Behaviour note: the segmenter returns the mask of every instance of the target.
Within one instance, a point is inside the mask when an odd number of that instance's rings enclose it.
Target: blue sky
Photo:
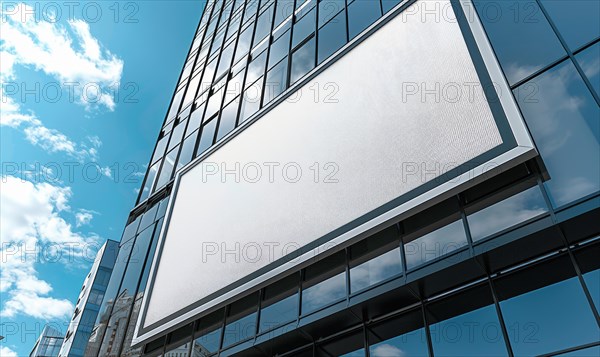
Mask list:
[[[65,331],[81,286],[99,246],[107,239],[119,240],[128,212],[132,208],[157,136],[204,5],[202,1],[182,1],[20,2],[2,1],[2,21],[0,25],[0,69],[1,91],[0,152],[2,164],[0,242],[2,268],[0,272],[0,334],[6,338],[0,342],[0,356],[28,355],[44,324],[51,323]]]

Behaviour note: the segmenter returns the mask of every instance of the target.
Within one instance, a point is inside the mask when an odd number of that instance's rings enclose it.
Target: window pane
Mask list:
[[[499,302],[507,328],[514,353],[519,356],[528,355],[537,355],[597,341],[600,332],[578,279],[575,277]]]
[[[186,121],[179,123],[173,130],[169,144],[168,149],[166,150],[170,151],[171,150],[181,142],[184,132],[186,127],[187,121]]]
[[[272,68],[275,64],[279,63],[282,59],[288,55],[289,51],[290,39],[290,35],[291,31],[288,31],[284,34],[271,45],[268,68]]]
[[[449,253],[467,245],[467,241],[462,220],[458,220],[443,227],[433,231],[423,236],[409,242],[404,245],[405,254],[407,269],[411,269]]]
[[[361,328],[336,339],[335,340],[320,344],[317,344],[315,356],[322,357],[338,356],[343,357],[366,357],[366,352],[364,348],[364,336],[363,329]]]
[[[376,21],[381,15],[381,10],[379,1],[355,1],[348,6],[349,37],[352,39]]]
[[[208,63],[206,68],[203,74],[202,80],[198,94],[200,94],[207,90],[207,89],[211,87],[217,64],[217,59],[215,59]]]
[[[557,27],[562,36],[572,51],[593,40],[600,37],[600,1],[578,0],[542,0],[542,4]]]
[[[302,314],[306,314],[344,298],[346,295],[346,277],[344,272],[342,272],[317,284],[302,290]]]
[[[239,104],[238,100],[234,100],[233,102],[223,109],[221,116],[217,137],[218,141],[234,129],[236,125],[237,115]]]
[[[177,147],[166,155],[164,161],[160,174],[158,179],[156,188],[158,189],[160,188],[170,181],[173,174],[173,170],[179,149],[179,145]]]
[[[583,71],[595,90],[596,94],[600,95],[600,71],[597,69],[600,68],[600,43],[596,43],[596,44],[577,54],[576,58]]]
[[[223,348],[247,339],[255,335],[256,326],[258,294],[253,294],[232,303],[230,309],[226,322],[223,340]]]
[[[164,153],[165,152],[167,143],[169,139],[168,135],[160,139],[156,146],[151,162],[153,163],[160,159]]]
[[[600,270],[596,269],[598,270],[591,271],[582,275],[584,279],[591,296],[597,309],[600,310]]]
[[[149,195],[153,187],[156,176],[157,173],[161,163],[160,161],[159,161],[152,165],[148,171],[144,185],[140,198],[140,202],[145,200]]]
[[[264,75],[267,56],[265,51],[253,60],[248,66],[247,74],[245,82],[245,88],[247,88],[255,82],[256,80]]]
[[[427,320],[430,325],[430,335],[435,356],[458,356],[465,357],[469,356],[478,357],[486,356],[495,357],[508,355],[501,327],[488,283],[484,282],[483,284],[475,286],[466,290],[426,305],[426,312]]]
[[[213,94],[208,101],[206,110],[205,114],[205,118],[211,118],[214,116],[216,116],[221,109],[222,103],[226,88],[225,85],[226,78],[222,78],[212,89]]]
[[[186,132],[186,137],[190,135],[190,133],[191,133],[199,128],[201,124],[203,115],[204,106],[201,106],[201,107],[197,109],[191,114]]]
[[[392,9],[394,7],[402,1],[400,0],[382,0],[382,5],[384,13],[386,13]]]
[[[391,319],[379,324],[368,327],[369,350],[371,357],[409,356],[414,357],[421,357],[428,356],[428,350],[426,336],[423,326],[422,310],[418,310],[414,310],[400,316]]]
[[[294,10],[294,0],[277,0],[277,6],[276,10],[274,26],[276,27],[293,14]]]
[[[173,118],[177,115],[179,108],[180,105],[183,98],[184,90],[182,89],[177,92],[174,97],[167,117],[168,117],[169,120]]]
[[[135,295],[141,272],[146,259],[150,242],[154,232],[154,226],[152,225],[137,236],[128,261],[127,269],[122,282],[119,295],[132,297]]]
[[[298,311],[298,306],[299,300],[298,291],[299,275],[294,274],[266,287],[264,291],[264,297],[261,306],[259,333],[260,333],[297,319]]]
[[[550,180],[545,183],[549,190],[555,206],[561,206],[580,198],[598,191],[600,187],[600,147],[599,143],[600,129],[600,109],[570,61],[567,61],[517,88],[516,93],[519,105],[550,176]]]
[[[350,280],[351,294],[391,277],[395,276],[401,273],[402,269],[398,235],[396,226],[392,226],[350,247]]]
[[[593,347],[584,349],[572,352],[556,355],[558,357],[558,356],[563,357],[583,357],[600,356],[600,346],[595,346]]]
[[[189,350],[190,346],[189,342],[188,342],[179,346],[172,348],[169,349],[165,352],[164,357],[188,357],[189,355]]]
[[[217,120],[215,118],[203,126],[200,141],[196,152],[196,156],[198,156],[212,146],[214,138],[216,127]]]
[[[219,310],[200,320],[195,334],[196,338],[193,343],[192,350],[192,357],[205,357],[217,351],[220,347],[221,331],[222,320],[224,315],[223,310]]]
[[[258,0],[248,0],[246,6],[244,18],[244,22],[248,21],[255,16],[258,9]]]
[[[508,228],[544,213],[548,211],[542,194],[537,185],[529,189],[474,213],[469,215],[467,218],[473,241],[479,240]]]
[[[218,78],[227,70],[230,68],[232,59],[235,42],[236,41],[233,41],[224,49],[221,55],[221,56],[216,76]]]
[[[292,48],[294,48],[305,39],[315,32],[316,22],[315,13],[317,12],[313,8],[308,14],[300,19],[294,24],[293,31]]]
[[[485,0],[473,2],[501,65],[510,84],[515,83],[545,66],[562,56],[565,52],[545,17],[534,0],[503,1]]]
[[[148,254],[148,258],[144,266],[141,276],[138,291],[138,299],[142,297],[145,290],[150,271],[156,248],[160,231],[162,227],[163,220],[159,219],[154,230],[154,235],[153,235]]]
[[[263,81],[261,78],[252,85],[244,92],[242,100],[239,123],[241,123],[249,118],[259,110],[261,101]]]
[[[195,145],[198,133],[198,129],[184,141],[178,162],[177,167],[177,171],[180,169],[192,160],[192,156],[194,152]]]
[[[224,30],[220,30],[216,35],[213,41],[210,52],[210,55],[212,55],[218,51],[221,47],[222,44],[224,40],[225,31]]]
[[[263,104],[264,105],[268,104],[272,100],[281,94],[287,87],[288,62],[287,58],[281,61],[281,62],[268,72],[265,86],[265,90]]]
[[[314,37],[306,43],[299,49],[294,52],[292,56],[292,64],[290,78],[290,83],[293,84],[302,77],[315,67],[315,39]]]
[[[346,44],[347,43],[346,26],[346,16],[344,12],[342,12],[319,30],[318,63],[320,63]]]
[[[254,41],[254,47],[258,44],[270,33],[272,20],[273,10],[273,4],[267,10],[260,14],[257,22]]]
[[[234,62],[236,62],[249,52],[250,46],[252,38],[253,30],[253,26],[250,26],[243,31],[239,37],[238,40],[237,48]]]
[[[301,313],[304,315],[338,301],[346,297],[345,253],[341,252],[325,258],[305,269],[305,280],[302,284],[302,298]]]
[[[188,85],[187,90],[184,101],[183,102],[183,107],[185,107],[191,103],[194,99],[196,94],[196,92],[200,83],[201,75],[195,75],[197,76],[193,77]]]
[[[345,0],[322,0],[319,4],[319,16],[318,27],[320,27],[333,18],[341,11],[345,8]]]
[[[396,248],[370,260],[354,268],[350,271],[351,283],[351,288],[353,293],[375,284],[388,278],[400,274],[402,271],[401,266],[400,253],[399,249]]]

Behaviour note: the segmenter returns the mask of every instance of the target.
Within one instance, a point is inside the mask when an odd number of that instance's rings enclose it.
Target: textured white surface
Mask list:
[[[230,174],[224,183],[220,174],[202,178],[207,165],[200,164],[182,176],[156,275],[154,287],[147,306],[146,327],[253,272],[285,254],[283,247],[305,245],[424,183],[421,175],[412,175],[403,181],[403,164],[412,163],[429,167],[461,164],[501,144],[501,138],[484,97],[477,89],[474,97],[468,96],[468,87],[479,82],[457,23],[449,21],[436,21],[432,15],[425,23],[419,13],[421,2],[416,2],[417,13],[407,9],[408,16],[398,16],[299,90],[302,97],[295,103],[283,102],[204,161],[233,168],[236,164],[257,163],[263,167],[263,177],[257,184],[242,179],[238,184]],[[321,171],[320,183],[315,183],[311,167],[316,161],[322,166],[330,161],[340,168],[335,177],[339,183],[323,183],[325,171]],[[279,173],[283,164],[297,162],[303,170],[299,183],[288,183]],[[440,89],[440,101],[433,94],[423,97],[420,92],[403,100],[403,91],[408,87],[435,89],[437,82]],[[323,103],[325,83],[335,83],[339,88],[338,103]],[[274,182],[269,182],[265,162],[281,163],[275,170]],[[454,101],[450,91],[444,94],[444,86],[464,89],[460,100]],[[214,243],[221,247],[215,255],[202,254],[203,250]],[[317,81],[321,89],[321,101],[315,101],[314,92],[309,89]],[[254,259],[257,245],[263,247],[261,259]],[[223,255],[223,248],[235,250],[240,254]],[[273,249],[267,248],[270,243],[279,244]],[[444,7],[449,1],[440,1]]]

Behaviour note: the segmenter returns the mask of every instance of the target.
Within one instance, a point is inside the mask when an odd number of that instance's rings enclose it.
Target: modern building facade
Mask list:
[[[74,312],[58,355],[60,357],[83,357],[92,330],[98,314],[99,308],[104,297],[119,250],[119,242],[111,240],[107,240],[99,250],[89,273],[86,277],[81,289],[75,308]]]
[[[431,0],[216,0],[207,2],[155,147],[136,207],[132,210],[120,244],[119,255],[87,347],[85,356],[555,356],[596,356],[600,354],[600,78],[600,4],[596,1],[520,0],[511,1]]]
[[[64,339],[64,337],[60,331],[48,325],[46,325],[42,331],[31,352],[30,353],[29,357],[57,357]]]

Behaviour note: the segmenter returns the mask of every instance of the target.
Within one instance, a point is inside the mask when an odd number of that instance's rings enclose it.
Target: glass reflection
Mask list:
[[[561,206],[600,190],[600,147],[599,143],[600,129],[600,109],[580,77],[572,63],[568,60],[523,85],[515,91],[519,105],[550,176],[550,180],[545,183],[550,192],[554,207]]]
[[[508,332],[514,355],[523,356],[538,355],[592,342],[597,342],[600,331],[590,308],[578,279],[575,277],[500,302],[500,305]]]
[[[583,71],[595,90],[596,94],[600,95],[600,42],[592,46],[577,54],[576,58]]]
[[[541,0],[542,5],[546,10],[558,29],[558,30],[572,51],[593,40],[600,37],[600,1],[578,0],[559,1],[555,0]]]
[[[600,356],[600,346],[596,346],[588,348],[587,348],[576,351],[566,353],[557,355],[555,356],[559,357],[587,357]]]
[[[307,314],[346,297],[346,280],[345,271],[321,282],[302,290],[302,304],[301,308],[302,314]]]
[[[566,54],[559,41],[535,0],[498,1],[492,0],[473,1],[482,22],[500,63],[510,84],[514,84]]]
[[[600,270],[594,270],[584,274],[582,274],[593,301],[597,309],[600,310]]]
[[[149,195],[154,185],[155,179],[161,163],[161,161],[158,161],[150,167],[147,174],[143,189],[142,189],[139,201],[141,202],[145,200]]]
[[[508,228],[544,213],[548,210],[541,192],[537,186],[531,188],[506,199],[472,214],[467,217],[473,241],[479,240]]]
[[[429,355],[428,352],[425,332],[424,328],[422,328],[378,343],[372,344],[369,347],[370,357],[394,357],[399,356],[424,357]]]
[[[469,356],[478,357],[488,356],[493,357],[508,355],[500,324],[498,320],[496,310],[493,304],[462,315],[439,322],[430,326],[430,334],[435,356],[460,356],[465,357]]]
[[[293,48],[295,47],[312,34],[314,33],[316,24],[316,12],[313,8],[307,15],[303,17],[295,23],[293,28],[292,47]]]
[[[213,143],[215,134],[217,119],[213,119],[204,125],[202,131],[200,139],[196,153],[196,156],[198,156],[208,149]]]
[[[346,16],[344,12],[342,12],[319,30],[318,61],[320,63],[346,44],[347,43],[346,24]]]
[[[298,312],[298,293],[285,298],[261,309],[259,333],[269,330],[282,324],[296,319]]]
[[[239,104],[237,101],[233,101],[233,102],[223,109],[222,112],[217,136],[217,140],[219,140],[225,136],[235,128],[237,119],[237,113]]]
[[[288,63],[287,58],[283,60],[272,69],[268,72],[266,81],[265,85],[265,89],[263,103],[265,105],[285,91],[287,87],[287,73]]]
[[[321,0],[319,3],[319,12],[318,27],[322,26],[330,20],[334,18],[338,13],[344,9],[346,5],[344,0]]]
[[[458,220],[443,227],[433,231],[408,243],[404,244],[405,256],[407,269],[411,269],[442,256],[450,253],[462,247],[468,245],[462,220]]]
[[[210,331],[203,334],[199,337],[195,339],[192,348],[191,357],[206,357],[217,351],[219,348],[220,343],[221,327]]]
[[[176,171],[180,170],[180,169],[192,160],[193,154],[198,133],[198,129],[194,133],[187,138],[185,140],[179,157]]]
[[[263,79],[262,77],[246,89],[243,96],[239,118],[240,123],[248,119],[260,109],[261,100],[262,94]]]
[[[188,342],[176,347],[169,349],[165,352],[164,357],[189,357],[190,343]]]
[[[158,189],[162,187],[169,182],[172,176],[175,163],[179,150],[179,146],[171,151],[165,156],[163,165],[158,179],[156,188]]]
[[[294,52],[292,56],[292,61],[290,79],[290,83],[293,84],[302,77],[315,67],[315,38],[313,37],[299,49]]]
[[[398,247],[395,248],[372,259],[357,266],[350,269],[350,282],[351,292],[353,293],[380,282],[386,279],[397,275],[402,272],[401,263],[400,251]]]
[[[233,344],[247,339],[255,335],[257,314],[258,313],[254,312],[246,316],[240,318],[231,322],[228,322],[225,328],[223,340],[223,348],[227,347]]]
[[[352,39],[376,21],[382,15],[379,1],[355,1],[348,5],[348,26],[350,39]]]

